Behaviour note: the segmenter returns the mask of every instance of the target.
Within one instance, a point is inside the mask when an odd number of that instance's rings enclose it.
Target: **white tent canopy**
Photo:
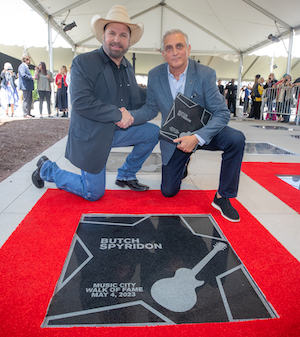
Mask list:
[[[141,21],[145,27],[144,37],[131,49],[137,51],[159,51],[161,44],[161,36],[167,30],[174,28],[182,29],[189,35],[193,53],[218,54],[246,54],[269,43],[268,37],[271,33],[274,36],[287,36],[293,28],[297,33],[300,29],[300,20],[299,16],[300,4],[298,0],[266,0],[262,2],[257,0],[165,0],[159,3],[155,0],[128,0],[118,2],[126,7],[133,22]],[[115,3],[111,1],[87,0],[23,0],[47,20],[49,18],[54,27],[59,30],[65,26],[61,23],[68,24],[74,22],[78,26],[67,32],[61,31],[61,33],[72,46],[79,48],[97,48],[99,43],[93,35],[90,28],[90,23],[93,15],[98,14],[103,18]]]
[[[300,77],[299,59],[291,59],[292,53],[291,45],[287,41],[284,48],[291,52],[284,57],[272,59],[272,55],[259,57],[249,54],[262,47],[273,43],[267,36],[279,37],[279,41],[286,37],[293,41],[294,35],[300,33],[300,0],[266,0],[262,1],[254,0],[164,0],[158,3],[157,0],[121,0],[117,3],[126,7],[133,22],[142,22],[146,28],[141,40],[129,50],[127,57],[131,62],[133,52],[136,58],[135,64],[136,74],[147,74],[152,67],[163,62],[162,56],[160,55],[161,37],[166,30],[177,28],[181,29],[188,34],[192,48],[191,57],[215,69],[218,77],[223,79],[238,78],[241,69],[238,60],[242,55],[243,65],[242,80],[247,81],[254,79],[255,74],[259,73],[263,76],[268,76],[274,63],[277,68],[273,71],[278,79],[290,68],[295,77]],[[103,18],[115,3],[109,0],[22,0],[35,11],[69,43],[75,54],[99,48],[100,44],[92,34],[90,24],[93,15],[98,14]],[[63,29],[68,23],[76,22],[76,27],[66,32]],[[50,40],[55,40],[55,34]]]

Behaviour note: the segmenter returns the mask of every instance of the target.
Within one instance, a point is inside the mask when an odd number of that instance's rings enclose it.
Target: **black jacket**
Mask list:
[[[78,55],[73,61],[71,75],[70,91],[72,106],[72,116],[70,122],[69,133],[65,157],[73,164],[77,167],[87,172],[95,174],[100,173],[106,163],[110,151],[115,129],[115,123],[121,120],[122,116],[117,104],[117,97],[116,92],[117,84],[110,65],[102,48],[88,53]],[[145,103],[146,95],[144,90],[138,86],[133,69],[129,61],[125,59],[127,65],[126,69],[129,81],[131,96],[131,105],[133,109],[137,109]]]

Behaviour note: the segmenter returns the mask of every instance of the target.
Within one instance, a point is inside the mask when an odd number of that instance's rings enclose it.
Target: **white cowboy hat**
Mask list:
[[[131,31],[130,46],[131,46],[138,42],[143,35],[144,27],[142,23],[140,22],[136,24],[130,23],[130,18],[127,10],[124,6],[118,5],[114,5],[107,14],[106,19],[101,18],[99,15],[95,15],[92,19],[91,24],[91,28],[93,33],[98,40],[103,44],[103,39],[104,27],[109,23],[115,22],[124,24],[129,27]]]

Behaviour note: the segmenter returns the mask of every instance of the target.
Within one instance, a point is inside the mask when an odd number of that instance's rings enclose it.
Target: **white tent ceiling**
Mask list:
[[[188,34],[192,48],[190,53],[195,59],[216,69],[218,77],[225,78],[237,78],[239,69],[239,63],[230,60],[236,61],[241,53],[244,57],[243,72],[242,79],[247,80],[253,79],[257,72],[266,77],[270,71],[271,57],[264,57],[248,56],[249,53],[265,45],[272,43],[268,39],[268,35],[288,37],[291,31],[300,34],[300,0],[200,0],[164,0],[159,3],[155,0],[119,0],[117,3],[126,7],[133,22],[142,22],[146,28],[141,40],[129,50],[128,57],[131,61],[131,53],[136,52],[136,73],[145,74],[154,66],[163,62],[160,52],[161,37],[166,30],[177,28],[181,29]],[[90,25],[93,15],[98,14],[102,17],[106,17],[107,12],[116,3],[108,0],[23,0],[45,19],[50,21],[52,25],[70,44],[79,53],[98,48],[100,44],[93,36]],[[286,58],[274,60],[278,70],[278,78],[286,72]],[[75,20],[77,27],[65,33],[62,28]],[[292,65],[292,74],[298,70],[298,77],[300,75],[299,61],[294,59]]]

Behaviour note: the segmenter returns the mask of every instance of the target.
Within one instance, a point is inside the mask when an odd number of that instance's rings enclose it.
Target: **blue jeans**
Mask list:
[[[202,146],[199,150],[223,151],[218,193],[225,198],[231,198],[236,197],[238,189],[240,170],[244,151],[245,141],[244,133],[226,126],[218,134],[214,136],[210,144]],[[168,164],[162,167],[162,179],[161,190],[163,195],[167,197],[172,197],[179,192],[183,175],[185,169],[185,165],[188,161],[192,153],[185,153],[177,149],[176,149]]]
[[[146,123],[146,124],[130,127],[126,130],[122,129],[115,131],[112,144],[112,147],[120,147],[133,146],[133,150],[127,157],[125,162],[122,167],[118,169],[117,179],[122,180],[132,180],[136,179],[136,173],[142,166],[144,162],[151,153],[158,141],[159,131],[159,127],[150,123]],[[80,175],[60,169],[56,163],[49,160],[44,163],[40,171],[40,177],[44,180],[50,182],[54,182],[58,188],[70,192],[90,201],[95,201],[101,198],[105,192],[105,177],[106,169],[105,165],[100,173],[96,174],[92,174],[82,170]]]

